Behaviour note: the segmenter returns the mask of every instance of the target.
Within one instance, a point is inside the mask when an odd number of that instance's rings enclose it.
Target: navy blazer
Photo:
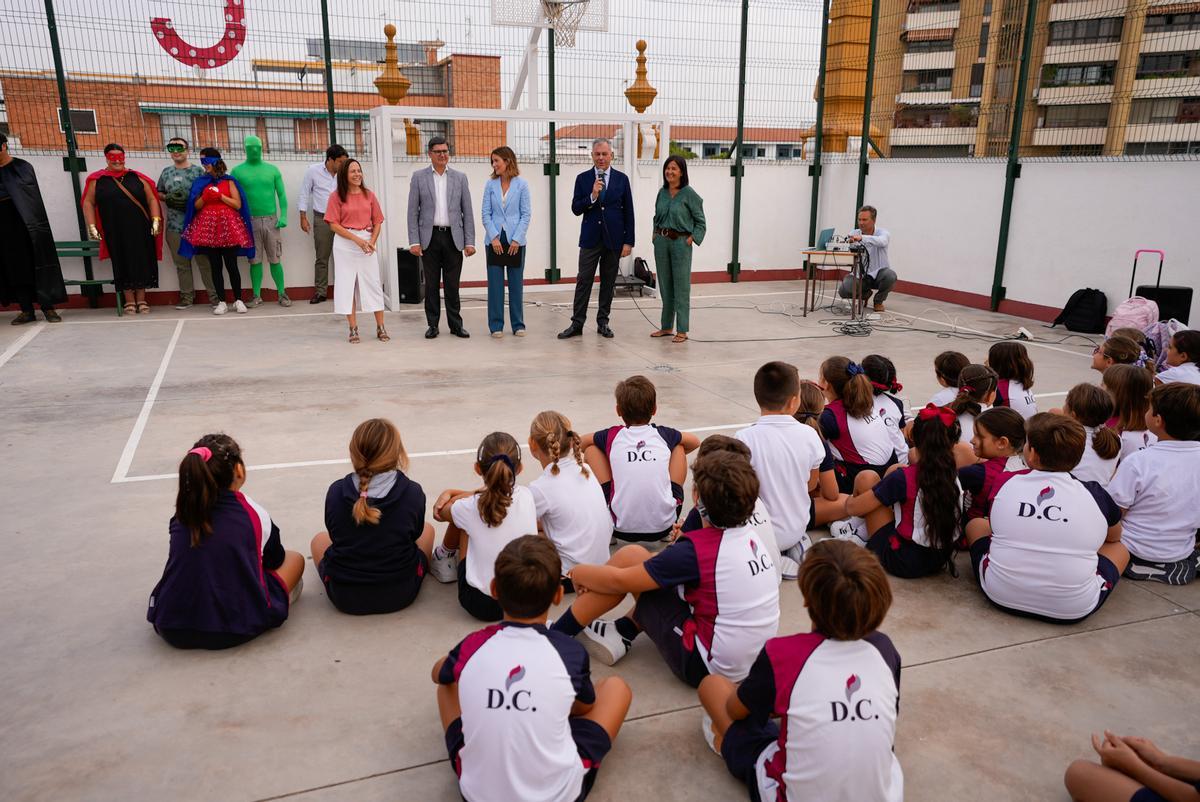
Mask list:
[[[627,176],[610,166],[608,183],[602,195],[594,204],[591,199],[592,190],[596,179],[596,171],[594,167],[578,175],[576,179],[572,207],[573,214],[583,216],[578,247],[585,248],[605,247],[619,252],[624,245],[634,246],[635,241],[635,227],[633,201],[630,183]]]

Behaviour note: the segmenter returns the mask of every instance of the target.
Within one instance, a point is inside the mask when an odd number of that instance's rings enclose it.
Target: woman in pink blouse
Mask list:
[[[334,312],[348,317],[350,343],[360,342],[357,325],[356,306],[364,312],[374,312],[378,340],[385,342],[390,339],[384,324],[384,297],[375,245],[384,219],[376,196],[364,185],[361,164],[352,158],[343,164],[337,174],[337,188],[330,196],[324,218],[334,233],[335,273]]]

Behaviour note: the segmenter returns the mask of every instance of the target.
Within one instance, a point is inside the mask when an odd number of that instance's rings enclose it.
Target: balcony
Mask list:
[[[1200,95],[1200,76],[1184,76],[1182,77],[1150,78],[1142,78],[1134,81],[1133,90],[1133,98],[1187,97]]]
[[[1119,59],[1120,42],[1113,43],[1048,45],[1044,50],[1043,63],[1048,64],[1088,63],[1100,61],[1106,62],[1110,61],[1115,62]]]
[[[1126,127],[1126,142],[1175,142],[1200,141],[1200,122],[1188,122],[1186,123],[1159,123],[1132,125]]]
[[[1058,127],[1056,128],[1038,128],[1033,133],[1032,144],[1036,146],[1089,145],[1104,145],[1107,133],[1107,127]]]
[[[904,30],[909,31],[935,29],[957,29],[959,25],[960,12],[955,3],[951,11],[949,5],[940,5],[933,8],[947,10],[928,10],[908,13],[905,19]]]
[[[1110,84],[1104,85],[1083,85],[1040,87],[1037,91],[1036,98],[1039,105],[1091,104],[1110,103],[1113,97],[1114,87]]]
[[[917,127],[895,128],[889,133],[889,145],[894,146],[927,146],[950,145],[975,145],[977,129],[973,127]]]
[[[902,70],[907,71],[930,70],[953,70],[955,63],[955,54],[953,50],[941,52],[907,53],[903,56]]]
[[[1163,53],[1181,51],[1200,51],[1200,30],[1192,30],[1189,31],[1148,33],[1143,36],[1140,47],[1140,53]]]
[[[1055,2],[1050,10],[1049,22],[1074,19],[1086,19],[1111,17],[1123,10],[1125,4],[1115,3],[1111,0],[1075,0],[1071,2]],[[1151,4],[1167,5],[1178,0],[1166,0],[1156,3],[1151,0]]]

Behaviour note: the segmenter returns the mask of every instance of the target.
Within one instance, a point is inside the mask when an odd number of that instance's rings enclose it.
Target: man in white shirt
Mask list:
[[[875,293],[874,312],[885,312],[884,302],[897,281],[897,275],[890,265],[887,248],[890,242],[890,232],[876,226],[877,209],[871,206],[863,206],[858,212],[857,217],[858,227],[850,233],[849,239],[854,242],[861,242],[866,248],[865,256],[868,262],[862,288],[864,305],[870,300],[873,290]],[[847,275],[839,288],[839,296],[847,300],[853,296],[854,277]]]
[[[327,299],[329,270],[328,269],[334,234],[323,218],[329,197],[336,189],[336,174],[349,157],[345,147],[335,144],[327,148],[324,162],[313,164],[307,170],[304,177],[298,204],[301,230],[306,234],[310,232],[309,210],[313,213],[312,228],[316,258],[314,264],[314,295],[310,300],[311,305],[323,302]]]

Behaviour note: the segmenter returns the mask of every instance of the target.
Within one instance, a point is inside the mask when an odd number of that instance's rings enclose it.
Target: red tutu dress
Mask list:
[[[217,193],[229,197],[233,196],[233,182],[224,179],[216,185],[207,187],[202,194],[205,204],[197,213],[183,234],[184,238],[196,248],[253,248],[253,240],[239,211],[219,200]]]

